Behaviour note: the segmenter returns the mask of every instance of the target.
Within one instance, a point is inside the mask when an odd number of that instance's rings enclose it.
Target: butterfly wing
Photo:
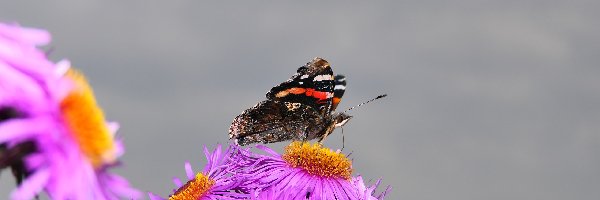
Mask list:
[[[325,60],[321,58],[316,58],[298,69],[296,74],[286,81],[272,88],[267,94],[267,99],[271,100],[295,103],[300,103],[303,105],[309,106],[319,110],[322,115],[328,115],[332,110],[335,83],[334,82],[333,72],[329,63]]]
[[[300,103],[285,102],[268,100],[259,103],[253,107],[245,111],[235,118],[229,130],[230,139],[235,139],[239,145],[245,145],[253,143],[270,143],[288,140],[307,140],[314,139],[318,133],[322,132],[323,127],[323,123],[327,123],[324,118],[320,115],[318,111],[313,108]]]
[[[346,88],[346,79],[344,75],[339,75],[339,74],[334,77],[334,93],[332,101],[332,107],[331,111],[334,111],[337,107],[341,100]]]

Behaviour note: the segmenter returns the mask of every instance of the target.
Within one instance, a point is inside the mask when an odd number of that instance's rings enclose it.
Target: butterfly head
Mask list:
[[[334,120],[333,123],[334,123],[336,128],[339,127],[343,126],[353,117],[344,113],[339,113],[334,116]]]

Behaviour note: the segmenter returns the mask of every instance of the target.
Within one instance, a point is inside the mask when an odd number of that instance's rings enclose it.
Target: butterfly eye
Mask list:
[[[16,108],[12,107],[0,107],[0,122],[1,122],[15,118],[18,118],[22,116],[22,115]]]

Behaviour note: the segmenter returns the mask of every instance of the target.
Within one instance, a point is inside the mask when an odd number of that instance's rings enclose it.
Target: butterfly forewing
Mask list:
[[[340,102],[345,91],[346,87],[346,79],[344,75],[336,75],[334,78],[334,95],[332,101],[332,106],[331,111],[335,111],[335,110]]]
[[[267,99],[286,102],[299,103],[315,108],[324,114],[328,114],[331,112],[333,96],[333,90],[335,86],[333,72],[328,62],[320,58],[316,58],[298,69],[296,74],[286,81],[272,88],[267,94]]]

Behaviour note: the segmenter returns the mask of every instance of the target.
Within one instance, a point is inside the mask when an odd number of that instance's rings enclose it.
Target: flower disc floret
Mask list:
[[[79,145],[80,148],[96,169],[106,164],[115,162],[116,158],[116,150],[113,136],[110,132],[104,118],[104,114],[97,104],[92,90],[82,73],[72,69],[65,75],[73,81],[74,88],[60,103],[60,108],[64,119],[72,136]]]
[[[282,156],[282,159],[286,161],[291,167],[300,168],[304,169],[307,173],[323,177],[336,177],[350,180],[352,172],[351,161],[343,154],[339,152],[335,152],[328,148],[323,148],[321,144],[317,143],[312,145],[308,143],[295,141],[285,148],[285,152]]]
[[[174,194],[169,197],[170,200],[195,200],[199,199],[204,194],[215,184],[215,181],[210,179],[210,178],[202,173],[197,173],[194,179],[190,180],[184,185],[177,190]]]

